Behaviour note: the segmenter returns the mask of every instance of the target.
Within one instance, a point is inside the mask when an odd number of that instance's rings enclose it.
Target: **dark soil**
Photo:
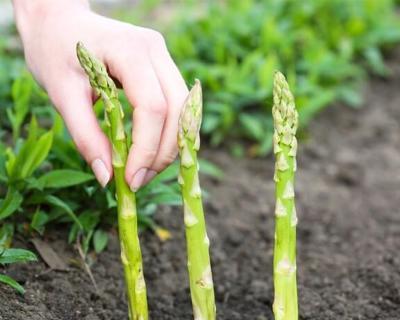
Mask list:
[[[312,122],[308,141],[301,143],[298,160],[297,201],[299,219],[298,232],[298,269],[300,319],[380,319],[391,320],[400,319],[400,70],[398,59],[391,63],[394,75],[385,80],[375,79],[366,86],[364,107],[358,110],[339,105],[325,111]],[[206,150],[202,155],[220,165],[226,173],[225,179],[219,182],[204,178],[203,182],[211,197],[206,205],[219,319],[235,320],[252,319],[272,319],[271,305],[273,300],[272,269],[274,187],[272,181],[273,159],[232,159],[226,152]],[[117,240],[114,236],[107,250],[95,259],[92,269],[99,288],[97,294],[87,274],[74,266],[67,272],[48,271],[44,262],[9,267],[6,272],[24,284],[27,291],[23,298],[4,286],[0,286],[0,319],[59,320],[75,319],[94,320],[127,319],[123,279]],[[157,216],[158,221],[172,232],[173,239],[163,243],[151,232],[141,234],[151,318],[159,320],[192,318],[186,269],[184,236],[181,209],[163,208]],[[78,254],[64,242],[65,236],[48,235],[52,247],[67,261]]]

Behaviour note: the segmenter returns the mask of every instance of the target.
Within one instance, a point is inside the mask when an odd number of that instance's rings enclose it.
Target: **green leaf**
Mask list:
[[[68,243],[71,244],[75,241],[76,241],[78,234],[80,231],[79,226],[78,228],[77,224],[74,224],[70,229],[68,236]]]
[[[6,198],[1,202],[0,207],[0,220],[4,219],[8,217],[14,213],[20,206],[23,200],[22,196],[17,190],[13,189],[9,189],[7,193]]]
[[[352,107],[360,107],[363,101],[362,97],[360,94],[359,90],[356,89],[349,86],[339,89],[337,95],[338,93],[338,98],[340,99],[346,104]]]
[[[15,289],[18,293],[23,294],[25,293],[25,290],[20,284],[10,277],[2,274],[0,274],[0,282],[10,286],[11,287]]]
[[[266,132],[263,140],[257,148],[256,156],[257,155],[264,155],[268,153],[272,148],[273,142],[273,137],[272,130],[269,131],[271,132]]]
[[[259,141],[263,138],[264,132],[264,131],[261,119],[259,115],[252,115],[244,113],[239,116],[239,120],[242,125],[244,129],[250,137],[258,141]]]
[[[11,244],[12,239],[14,234],[14,225],[10,223],[4,223],[0,229],[0,247],[3,248],[8,248]]]
[[[45,174],[38,179],[40,184],[41,182],[44,188],[61,188],[68,187],[76,185],[81,184],[94,179],[93,175],[81,171],[65,169],[55,170]]]
[[[167,185],[169,184],[159,183],[153,183],[153,180],[152,183],[150,183],[144,187],[142,188],[137,192],[139,201],[144,198],[149,196],[161,193],[173,193],[174,191],[174,185]],[[176,184],[175,184],[176,187],[178,185]]]
[[[82,225],[82,224],[73,211],[68,204],[59,198],[55,196],[51,195],[47,195],[45,198],[48,203],[60,208],[69,215],[69,216],[76,224],[80,230],[83,230],[84,229]]]
[[[271,92],[272,90],[273,84],[273,80],[274,72],[278,69],[277,64],[278,64],[278,60],[275,54],[271,54],[264,59],[264,60],[258,71],[258,76],[260,87]]]
[[[6,155],[7,159],[5,163],[6,170],[7,174],[10,178],[12,178],[14,170],[14,166],[16,161],[16,156],[14,152],[13,152],[11,148],[7,148],[5,152],[6,152]]]
[[[88,211],[83,212],[78,218],[80,222],[83,227],[83,229],[87,235],[88,234],[93,230],[94,230],[96,226],[99,222],[99,216],[98,212],[94,212],[90,210],[86,210]]]
[[[211,134],[213,131],[217,129],[221,122],[221,121],[220,117],[214,114],[206,113],[204,117],[201,129],[203,133],[207,134]]]
[[[179,167],[179,163],[176,161],[170,165],[170,166],[160,173],[149,183],[143,187],[139,189],[138,194],[138,198],[143,199],[148,195],[157,193],[166,192],[166,193],[171,192],[171,187],[177,185],[176,179],[178,174]],[[172,181],[174,182],[169,185],[165,183]]]
[[[151,199],[151,203],[158,205],[160,204],[165,205],[177,206],[182,204],[182,199],[180,194],[168,193],[161,193],[163,194],[158,194],[149,198]]]
[[[6,180],[8,180],[6,172],[6,161],[7,157],[6,156],[6,152],[7,148],[5,144],[0,141],[0,182],[2,182],[7,183],[8,181]],[[0,137],[1,139],[2,132],[0,129]]]
[[[89,251],[89,247],[91,242],[94,231],[93,229],[91,230],[90,230],[88,234],[83,237],[82,248],[84,252],[84,253],[86,257],[87,252]]]
[[[83,166],[83,161],[76,149],[69,136],[59,134],[61,135],[55,135],[51,151],[52,156],[58,161],[62,163],[64,167],[80,170]],[[56,132],[56,124],[53,127],[53,132]]]
[[[35,254],[28,250],[22,249],[15,249],[11,248],[13,249],[3,249],[3,251],[2,252],[0,248],[0,264],[6,264],[22,262],[37,261],[37,258]]]
[[[106,248],[108,241],[108,234],[104,231],[100,229],[99,229],[95,231],[93,238],[93,243],[96,254],[101,252]]]
[[[25,179],[24,180],[26,183],[26,189],[28,190],[32,189],[36,189],[42,191],[44,187],[42,182],[40,182],[38,178],[37,180],[36,178],[32,176]]]
[[[31,223],[31,228],[38,232],[38,233],[42,235],[44,231],[45,227],[45,226],[49,220],[49,218],[48,214],[40,210],[37,210],[33,216]]]
[[[300,126],[307,124],[311,119],[316,114],[328,104],[333,102],[336,97],[335,93],[331,90],[326,90],[324,91],[317,87],[314,89],[316,90],[320,89],[320,92],[316,95],[313,96],[305,102],[306,109],[299,108],[299,118]]]
[[[31,76],[26,70],[22,75],[15,80],[12,86],[11,92],[14,103],[13,109],[7,109],[7,114],[10,121],[12,125],[13,133],[13,139],[15,143],[20,134],[20,129],[29,110],[29,103],[32,93],[33,85],[33,81]]]
[[[388,74],[388,69],[385,64],[381,53],[379,49],[375,47],[370,47],[364,52],[364,56],[365,56],[367,62],[374,72],[378,74],[379,75],[384,76]]]
[[[223,171],[216,165],[209,161],[204,159],[199,159],[200,173],[204,174],[217,179],[222,179],[224,175]]]
[[[109,191],[111,190],[107,190],[106,192],[106,196],[107,206],[108,209],[117,207],[117,203],[115,199],[113,194]]]
[[[148,219],[151,219],[151,216],[156,212],[157,206],[156,204],[152,203],[148,203],[143,206],[142,206],[140,210],[140,214],[138,216],[138,221],[144,217],[148,217]]]
[[[35,117],[32,117],[28,133],[28,137],[26,141],[24,141],[15,159],[9,164],[7,169],[10,179],[12,182],[19,179],[25,179],[31,176],[34,171],[39,167],[46,158],[51,148],[53,137],[53,132],[49,131],[38,137],[38,125]]]
[[[176,161],[174,162],[155,177],[152,181],[152,182],[155,181],[155,185],[156,184],[176,179],[179,169],[179,163]]]
[[[50,150],[52,143],[53,136],[53,132],[49,131],[44,134],[39,138],[30,151],[21,168],[21,177],[24,178],[29,177],[42,163],[46,158]]]
[[[148,215],[139,215],[138,218],[138,225],[141,227],[149,227],[151,228],[155,226],[153,219]]]

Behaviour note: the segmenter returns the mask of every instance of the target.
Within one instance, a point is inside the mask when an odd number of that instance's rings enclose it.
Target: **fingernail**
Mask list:
[[[130,185],[130,189],[134,192],[136,192],[143,184],[146,174],[148,170],[147,168],[142,168],[138,170],[133,177]]]
[[[92,162],[91,166],[96,178],[102,187],[105,187],[109,181],[110,177],[110,174],[106,167],[104,163],[101,159],[96,159]]]
[[[148,171],[144,179],[143,184],[144,185],[146,184],[154,178],[157,174],[157,172],[153,170],[148,170]]]

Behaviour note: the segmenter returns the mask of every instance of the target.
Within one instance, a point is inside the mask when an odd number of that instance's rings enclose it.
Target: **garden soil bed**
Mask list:
[[[391,320],[400,319],[400,70],[400,59],[391,60],[393,75],[388,80],[373,79],[365,89],[365,106],[358,110],[339,105],[325,111],[312,122],[308,137],[300,146],[298,163],[297,200],[299,221],[298,230],[298,272],[300,312],[300,319],[378,319]],[[272,266],[274,193],[272,158],[260,159],[233,159],[224,151],[206,150],[201,155],[215,162],[225,170],[224,181],[216,181],[203,177],[203,182],[210,195],[206,208],[212,249],[213,268],[219,319],[234,320],[252,319],[259,320],[272,319],[271,305],[273,300]],[[0,285],[0,320],[76,320],[118,320],[127,318],[123,279],[117,239],[114,235],[108,249],[94,260],[92,270],[99,289],[97,294],[86,272],[72,266],[68,272],[49,271],[43,262],[9,267],[6,272],[24,284],[27,291],[23,297]],[[157,216],[158,222],[170,230],[174,238],[163,243],[150,231],[141,235],[151,317],[157,320],[188,319],[192,318],[185,258],[184,231],[182,227],[182,214],[180,208],[162,208]],[[65,232],[53,233],[46,236],[52,247],[67,261],[78,254],[65,243]]]

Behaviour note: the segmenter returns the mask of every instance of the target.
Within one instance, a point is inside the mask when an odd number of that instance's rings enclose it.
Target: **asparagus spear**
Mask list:
[[[109,136],[112,146],[112,160],[114,171],[116,190],[116,194],[118,209],[118,220],[121,249],[121,258],[124,268],[125,278],[127,289],[129,312],[129,318],[132,320],[148,320],[148,314],[146,288],[143,273],[141,252],[138,235],[137,222],[136,202],[135,193],[131,191],[124,178],[125,166],[128,153],[128,149],[125,131],[124,131],[122,107],[118,99],[118,91],[113,81],[108,75],[104,64],[91,55],[82,43],[77,43],[77,54],[79,61],[89,78],[91,86],[102,99],[105,106],[105,118]]]
[[[294,181],[294,175],[296,168],[297,141],[295,136],[298,124],[298,114],[295,107],[294,100],[285,78],[282,73],[276,72],[274,79],[273,99],[274,101],[272,111],[274,122],[274,153],[276,158],[274,179],[276,186],[275,231],[274,260],[274,288],[275,294],[273,306],[273,310],[276,320],[298,320],[298,315],[296,273],[296,232],[297,218],[295,206]]]
[[[214,320],[216,317],[216,312],[213,283],[212,276],[209,253],[209,240],[207,235],[201,195],[201,191],[199,183],[197,152],[200,146],[200,142],[199,131],[201,123],[202,113],[202,95],[200,82],[196,80],[195,84],[188,96],[183,108],[180,118],[178,138],[179,151],[180,155],[180,170],[178,181],[181,186],[184,208],[184,221],[186,229],[187,252],[188,258],[188,267],[193,311],[195,320]]]

